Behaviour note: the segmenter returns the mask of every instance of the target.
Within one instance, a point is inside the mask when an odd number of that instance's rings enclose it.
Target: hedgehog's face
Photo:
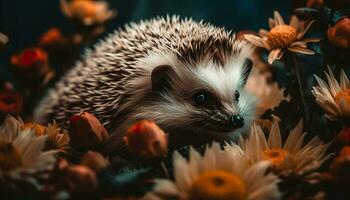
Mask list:
[[[215,63],[210,60],[195,64],[197,66],[176,66],[164,65],[156,67],[152,72],[152,89],[157,101],[147,109],[151,109],[152,117],[163,127],[171,129],[183,128],[187,128],[197,132],[214,133],[230,133],[247,128],[254,116],[255,102],[255,98],[244,90],[245,84],[252,66],[252,62],[248,59],[238,59],[236,58],[222,66]],[[185,65],[178,62],[177,65]]]

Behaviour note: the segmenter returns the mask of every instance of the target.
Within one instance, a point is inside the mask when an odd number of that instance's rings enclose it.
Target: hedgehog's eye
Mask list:
[[[239,100],[240,94],[236,89],[234,96],[236,102],[240,101]]]
[[[208,100],[210,96],[210,93],[208,91],[202,90],[204,91],[199,91],[195,93],[193,97],[193,101],[194,101],[196,105],[201,106],[199,105],[204,105]]]

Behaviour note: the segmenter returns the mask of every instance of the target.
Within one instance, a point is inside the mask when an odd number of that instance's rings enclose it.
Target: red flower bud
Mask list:
[[[327,34],[329,42],[333,45],[342,48],[350,48],[350,18],[346,17],[338,21],[334,26],[329,28]]]
[[[166,155],[168,150],[168,137],[164,132],[154,121],[150,120],[143,120],[138,122],[133,125],[128,129],[125,137],[124,138],[125,143],[127,144],[130,152],[134,154],[139,156],[148,158],[155,157],[162,157]]]
[[[84,150],[95,149],[102,143],[107,140],[108,134],[106,130],[97,118],[96,118],[91,114],[87,112],[82,112],[82,113],[75,115],[72,116],[70,120],[70,129],[69,133],[70,137],[70,142],[72,146],[73,147],[77,149]]]

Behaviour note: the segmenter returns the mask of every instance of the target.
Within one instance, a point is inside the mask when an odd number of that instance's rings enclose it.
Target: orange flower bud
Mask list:
[[[72,116],[70,120],[70,129],[69,133],[70,137],[70,142],[72,146],[73,147],[82,150],[95,149],[102,143],[107,140],[108,134],[106,130],[97,118],[96,118],[91,114],[87,112],[82,112],[82,113],[75,115]]]
[[[327,32],[328,39],[331,44],[338,47],[343,48],[350,48],[350,19],[349,17],[345,17],[338,21],[334,26],[335,27],[330,27]]]
[[[36,136],[41,136],[45,134],[45,132],[46,128],[43,126],[39,124],[29,123],[27,123],[22,126],[22,130],[27,129],[31,129],[35,131]]]
[[[106,168],[107,168],[110,163],[109,164],[109,160],[104,157],[104,156],[97,152],[92,151],[88,151],[81,159],[81,164],[87,166],[93,170],[97,173]]]
[[[5,88],[5,89],[0,91],[0,112],[3,112],[9,114],[15,115],[19,115],[22,110],[23,103],[23,99],[22,96],[11,89]]]
[[[125,143],[127,144],[130,152],[134,154],[139,156],[148,158],[153,157],[161,157],[166,156],[168,149],[168,137],[164,132],[154,121],[150,120],[143,120],[138,122],[133,125],[128,129],[125,137],[124,138]]]

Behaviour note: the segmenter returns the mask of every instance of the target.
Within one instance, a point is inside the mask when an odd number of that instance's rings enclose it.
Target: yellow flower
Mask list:
[[[340,80],[340,84],[336,79],[332,71],[328,68],[328,73],[324,72],[327,78],[328,84],[323,80],[319,77],[315,75],[315,77],[318,83],[318,86],[313,86],[312,93],[315,97],[318,104],[326,113],[326,117],[331,120],[337,120],[343,118],[350,118],[350,89],[349,80],[344,71],[341,69]]]
[[[311,55],[315,53],[315,52],[307,48],[307,43],[312,42],[317,42],[320,40],[317,38],[309,38],[303,39],[305,34],[311,25],[312,25],[313,21],[306,24],[306,26],[301,22],[300,22],[296,16],[292,16],[289,26],[285,23],[281,15],[276,11],[274,13],[274,19],[270,18],[269,23],[270,31],[265,30],[263,29],[259,30],[259,37],[251,34],[244,35],[244,38],[256,46],[265,48],[270,51],[268,58],[268,62],[271,64],[274,60],[282,58],[284,49],[288,49],[289,51],[294,52]]]
[[[184,200],[273,200],[280,198],[280,193],[277,186],[278,180],[276,176],[267,172],[271,162],[265,161],[250,165],[238,146],[222,150],[218,144],[214,143],[211,147],[207,148],[203,156],[191,148],[188,161],[176,152],[174,155],[174,181],[166,179],[157,179],[154,191],[141,198],[147,200],[175,199]]]
[[[328,148],[329,144],[325,144],[317,137],[315,137],[309,142],[304,145],[304,141],[305,133],[303,133],[301,120],[296,127],[291,131],[283,146],[280,130],[278,123],[275,121],[271,128],[267,141],[260,126],[253,125],[250,132],[248,139],[244,141],[240,140],[239,145],[243,150],[250,160],[251,163],[255,163],[264,160],[268,160],[273,164],[275,171],[279,174],[286,176],[292,174],[303,175],[320,167],[323,162],[331,155],[325,155]]]

